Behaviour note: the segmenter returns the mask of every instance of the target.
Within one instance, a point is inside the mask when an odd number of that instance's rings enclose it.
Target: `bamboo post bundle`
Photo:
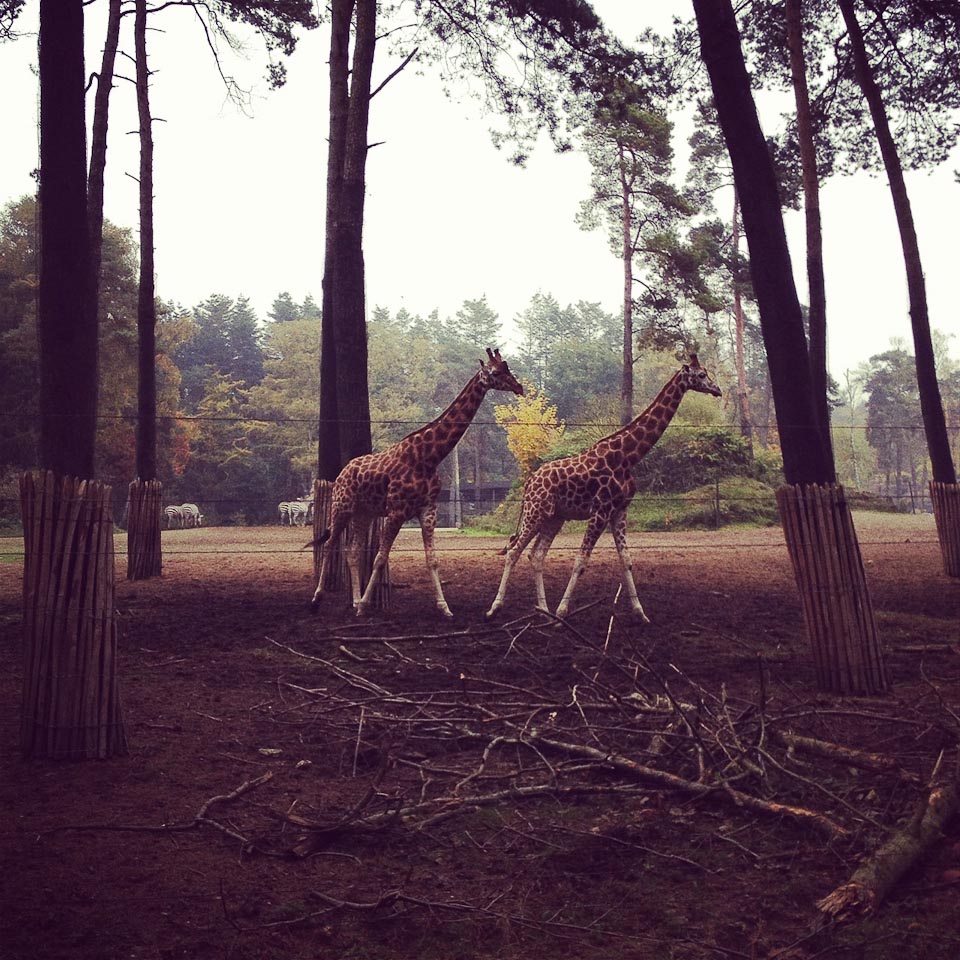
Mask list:
[[[161,527],[162,507],[162,484],[156,480],[142,481],[138,478],[130,483],[128,499],[127,580],[145,579],[162,574]]]
[[[333,550],[324,589],[338,591],[350,585],[350,578],[346,560],[346,541],[349,534],[349,528],[342,534],[337,543],[329,541],[321,546],[318,541],[322,533],[329,529],[332,509],[332,493],[333,483],[321,480],[314,483],[314,519],[313,534],[314,576],[315,582],[319,577],[323,549]],[[379,545],[385,518],[377,517],[369,527],[361,558],[360,571],[362,585],[367,583]],[[387,609],[391,591],[389,566],[387,562],[374,593],[374,604],[379,609]]]
[[[939,541],[942,554],[945,573],[949,576],[960,577],[960,484],[950,484],[930,481],[930,490]]]
[[[117,681],[117,624],[114,606],[114,551],[110,485],[57,476],[51,472],[24,473],[20,483],[25,555],[23,584],[24,676],[21,722],[21,750],[24,757],[62,759],[107,758],[128,752]]]
[[[804,619],[813,650],[818,684],[822,690],[843,694],[875,694],[887,689],[887,681],[858,542],[842,486],[838,484],[782,485],[777,491],[777,501],[789,554],[801,599]]]
[[[324,549],[331,551],[331,562],[328,566],[327,582],[324,586],[325,590],[338,591],[349,583],[349,575],[346,565],[344,546],[345,535],[340,537],[336,543],[331,542],[321,545],[319,541],[322,534],[330,528],[332,508],[332,496],[333,482],[319,479],[314,485],[313,544],[314,578],[315,584],[319,577],[321,563]]]

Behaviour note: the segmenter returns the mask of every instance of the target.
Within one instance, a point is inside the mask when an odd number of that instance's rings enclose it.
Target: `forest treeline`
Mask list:
[[[215,293],[190,308],[158,300],[157,351],[158,469],[169,502],[200,501],[210,522],[253,523],[275,521],[278,502],[308,493],[316,473],[321,312],[312,296],[299,303],[282,291],[262,318],[244,296]],[[451,316],[421,316],[374,306],[368,323],[371,416],[374,447],[380,449],[436,416],[468,381],[487,345],[499,345],[541,405],[496,412],[497,404],[488,402],[443,470],[444,486],[450,489],[456,465],[468,514],[492,505],[530,464],[521,463],[505,429],[520,418],[533,418],[535,459],[551,458],[579,450],[618,426],[624,320],[593,303],[560,304],[548,291],[538,292],[509,323],[490,308],[481,290]],[[700,330],[700,355],[726,389],[723,406],[690,396],[663,440],[641,466],[641,487],[654,492],[684,492],[729,475],[749,476],[773,484],[782,480],[771,394],[758,324],[748,309],[745,325],[745,372],[753,417],[750,435],[744,437],[734,384],[732,329],[718,323]],[[832,386],[834,446],[840,478],[851,487],[904,499],[922,493],[928,470],[912,356],[903,343],[896,343]],[[0,448],[4,516],[16,517],[15,476],[37,463],[39,383],[36,320],[36,204],[32,197],[9,202],[0,213]],[[114,485],[121,517],[124,490],[134,472],[137,407],[137,246],[130,230],[106,223],[100,331],[100,379],[97,474]],[[653,336],[641,337],[634,371],[637,410],[643,408],[676,368],[677,356]],[[960,365],[950,357],[948,337],[936,337],[948,422],[960,425]]]

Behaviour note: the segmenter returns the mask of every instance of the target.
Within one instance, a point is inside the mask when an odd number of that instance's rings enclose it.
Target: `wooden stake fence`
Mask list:
[[[949,484],[931,481],[929,485],[945,572],[948,576],[960,577],[960,484]]]
[[[127,555],[127,580],[145,579],[162,575],[161,523],[162,511],[162,485],[158,480],[142,481],[138,478],[130,484],[128,498]]]
[[[315,481],[314,489],[313,552],[315,583],[319,578],[323,550],[332,550],[331,562],[328,566],[326,589],[331,591],[350,590],[350,577],[346,561],[345,548],[349,529],[336,542],[328,541],[323,547],[318,544],[319,537],[329,528],[332,509],[332,481]],[[376,518],[368,530],[365,547],[361,557],[361,583],[366,586],[379,545],[384,519]],[[374,594],[374,606],[378,609],[388,609],[391,592],[389,561],[384,568]]]
[[[823,485],[784,485],[777,490],[777,500],[786,541],[800,595],[807,632],[813,649],[818,684],[823,690],[843,694],[875,694],[887,689],[887,680],[861,556],[851,514],[841,484]]]
[[[24,680],[21,722],[21,750],[24,757],[62,759],[102,758],[127,754],[127,743],[120,705],[117,677],[117,626],[114,601],[114,552],[110,486],[93,481],[55,477],[51,471],[23,474],[20,486],[25,551],[23,586],[24,634]]]

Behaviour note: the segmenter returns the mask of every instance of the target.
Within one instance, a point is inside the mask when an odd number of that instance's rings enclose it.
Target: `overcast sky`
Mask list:
[[[544,140],[523,169],[514,168],[490,141],[491,117],[484,117],[466,79],[458,100],[446,98],[435,75],[405,71],[371,102],[369,175],[365,230],[368,305],[451,316],[465,300],[485,295],[510,334],[510,322],[539,290],[553,295],[564,305],[587,299],[618,313],[622,286],[619,260],[609,251],[605,232],[583,233],[574,222],[578,206],[589,191],[589,166],[579,154],[556,155]],[[296,300],[321,295],[325,172],[326,88],[325,27],[304,37],[288,64],[289,80],[279,92],[266,89],[263,51],[253,43],[246,58],[224,52],[224,68],[255,93],[249,117],[228,101],[193,14],[172,8],[162,15],[163,32],[151,34],[152,100],[155,125],[156,264],[158,296],[190,307],[213,293],[248,297],[262,318],[279,292],[288,290]],[[911,338],[902,258],[886,178],[861,175],[828,181],[822,199],[827,283],[830,367],[835,377],[888,347],[891,337]],[[960,163],[959,152],[935,172],[907,175],[923,256],[933,327],[960,335],[960,313],[956,293],[960,191],[952,173]],[[20,41],[0,45],[0,89],[4,89],[4,141],[0,150],[0,204],[33,190],[30,172],[38,165],[36,51],[36,0],[28,0]],[[112,97],[105,214],[117,224],[137,228],[137,164],[136,109],[131,85],[121,82]],[[620,37],[628,42],[647,26],[666,27],[672,7],[685,16],[693,11],[687,2],[648,4],[595,0],[595,8]],[[786,218],[800,294],[804,299],[802,216],[794,213]],[[98,68],[102,0],[88,10],[88,73]],[[397,65],[378,52],[374,82]],[[684,161],[685,143],[677,142],[678,164]],[[950,351],[960,356],[960,337]]]

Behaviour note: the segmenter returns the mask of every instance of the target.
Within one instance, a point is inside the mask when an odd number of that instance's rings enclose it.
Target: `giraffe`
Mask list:
[[[347,560],[350,571],[353,605],[357,615],[362,616],[370,603],[376,583],[387,560],[394,540],[402,524],[415,517],[419,518],[427,566],[434,585],[437,610],[450,619],[453,615],[443,594],[434,547],[434,533],[437,517],[437,500],[441,484],[436,470],[464,434],[489,390],[509,391],[522,396],[524,391],[496,350],[487,347],[488,362],[480,361],[480,368],[452,402],[437,418],[382,452],[364,455],[351,460],[342,470],[333,485],[330,528],[321,535],[319,543],[336,539],[348,525],[350,530]],[[360,560],[363,539],[371,521],[378,516],[386,517],[380,544],[366,588],[361,595]],[[314,613],[322,599],[330,550],[324,551],[318,583],[311,604]]]
[[[631,559],[626,546],[626,511],[637,489],[632,470],[657,442],[673,418],[685,393],[690,390],[721,397],[721,391],[701,366],[696,355],[691,353],[688,363],[675,373],[648,407],[630,423],[578,454],[546,463],[533,473],[525,484],[520,518],[517,531],[504,550],[506,560],[498,592],[485,617],[492,618],[503,604],[510,574],[517,560],[530,541],[537,537],[530,555],[534,571],[538,609],[548,611],[543,576],[545,558],[553,540],[567,519],[587,519],[589,523],[565,591],[556,612],[561,617],[567,614],[576,584],[585,569],[594,546],[606,526],[610,526],[622,568],[622,582],[634,614],[644,622],[649,622],[639,600],[633,576]]]

